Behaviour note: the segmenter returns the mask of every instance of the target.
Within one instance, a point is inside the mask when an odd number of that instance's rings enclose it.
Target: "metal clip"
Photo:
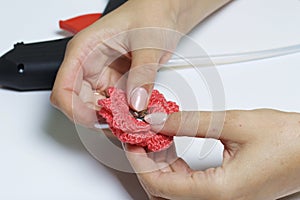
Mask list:
[[[148,109],[144,110],[138,112],[131,109],[129,110],[133,117],[137,119],[137,120],[144,121],[144,117],[148,114],[148,110],[146,110]]]

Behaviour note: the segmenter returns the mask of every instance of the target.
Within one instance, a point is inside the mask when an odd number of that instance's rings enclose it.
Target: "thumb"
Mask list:
[[[162,53],[163,52],[159,50],[149,49],[144,49],[140,50],[132,51],[132,60],[131,67],[129,71],[127,85],[127,96],[128,102],[131,108],[137,111],[141,111],[147,108],[148,104],[149,96],[151,95],[156,76],[157,72],[159,68],[159,64]]]

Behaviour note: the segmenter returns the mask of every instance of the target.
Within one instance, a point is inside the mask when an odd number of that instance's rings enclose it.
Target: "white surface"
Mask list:
[[[215,15],[211,16],[202,26],[198,26],[191,35],[194,38],[201,44],[208,53],[213,54],[231,53],[262,50],[281,47],[296,44],[300,44],[300,19],[299,14],[300,8],[300,4],[299,0],[288,0],[284,1],[280,0],[235,0]]]
[[[1,126],[0,155],[1,159],[0,172],[0,199],[18,200],[22,199],[29,200],[41,199],[145,199],[145,194],[133,175],[115,171],[104,166],[92,158],[81,144],[74,125],[65,118],[62,114],[51,107],[49,101],[49,92],[34,92],[22,93],[0,89],[0,116]],[[199,27],[195,29],[191,35],[208,53],[241,52],[255,50],[266,49],[300,43],[300,11],[300,2],[296,0],[283,1],[279,0],[240,0],[233,3],[211,17]],[[253,62],[223,66],[217,68],[223,83],[226,100],[225,109],[248,109],[264,107],[300,112],[300,94],[298,87],[300,83],[299,74],[300,53],[287,56]],[[64,37],[65,33],[58,31],[58,19],[64,19],[81,14],[95,12],[103,9],[107,1],[80,0],[68,1],[64,0],[42,1],[32,0],[22,1],[13,0],[5,2],[0,9],[1,29],[0,56],[12,47],[13,43],[20,41],[31,42]],[[221,146],[217,146],[211,154],[203,159],[199,154],[203,141],[198,139],[184,155],[191,165],[196,168],[202,168],[218,164],[220,160]],[[192,70],[176,71],[199,91],[196,96],[199,108],[205,110],[212,109],[210,94],[205,85],[205,79],[192,80],[191,75],[195,75]],[[161,72],[158,78],[160,80],[166,79],[171,82],[166,76],[165,72]],[[183,148],[186,143],[191,141],[182,140],[178,143],[179,148]]]

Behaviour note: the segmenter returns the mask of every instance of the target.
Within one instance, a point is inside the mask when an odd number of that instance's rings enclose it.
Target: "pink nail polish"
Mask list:
[[[146,109],[148,100],[148,93],[145,88],[140,87],[133,90],[133,91],[130,98],[130,103],[133,109],[139,112],[139,111]]]

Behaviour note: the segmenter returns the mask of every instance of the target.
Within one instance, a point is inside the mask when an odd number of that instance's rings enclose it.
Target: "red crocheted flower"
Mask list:
[[[149,124],[143,121],[140,121],[133,117],[129,111],[129,107],[127,102],[126,95],[124,91],[120,89],[111,87],[107,91],[109,98],[99,100],[98,103],[102,108],[100,109],[99,114],[104,118],[105,118],[113,133],[121,142],[128,143],[138,145],[146,148],[151,151],[157,151],[162,150],[167,148],[171,145],[173,141],[173,137],[162,135],[162,134],[153,132]],[[157,112],[163,112],[168,114],[179,111],[179,106],[175,102],[167,101],[166,100],[163,95],[156,90],[153,90],[152,94],[149,101],[148,108],[148,112],[152,113]]]

